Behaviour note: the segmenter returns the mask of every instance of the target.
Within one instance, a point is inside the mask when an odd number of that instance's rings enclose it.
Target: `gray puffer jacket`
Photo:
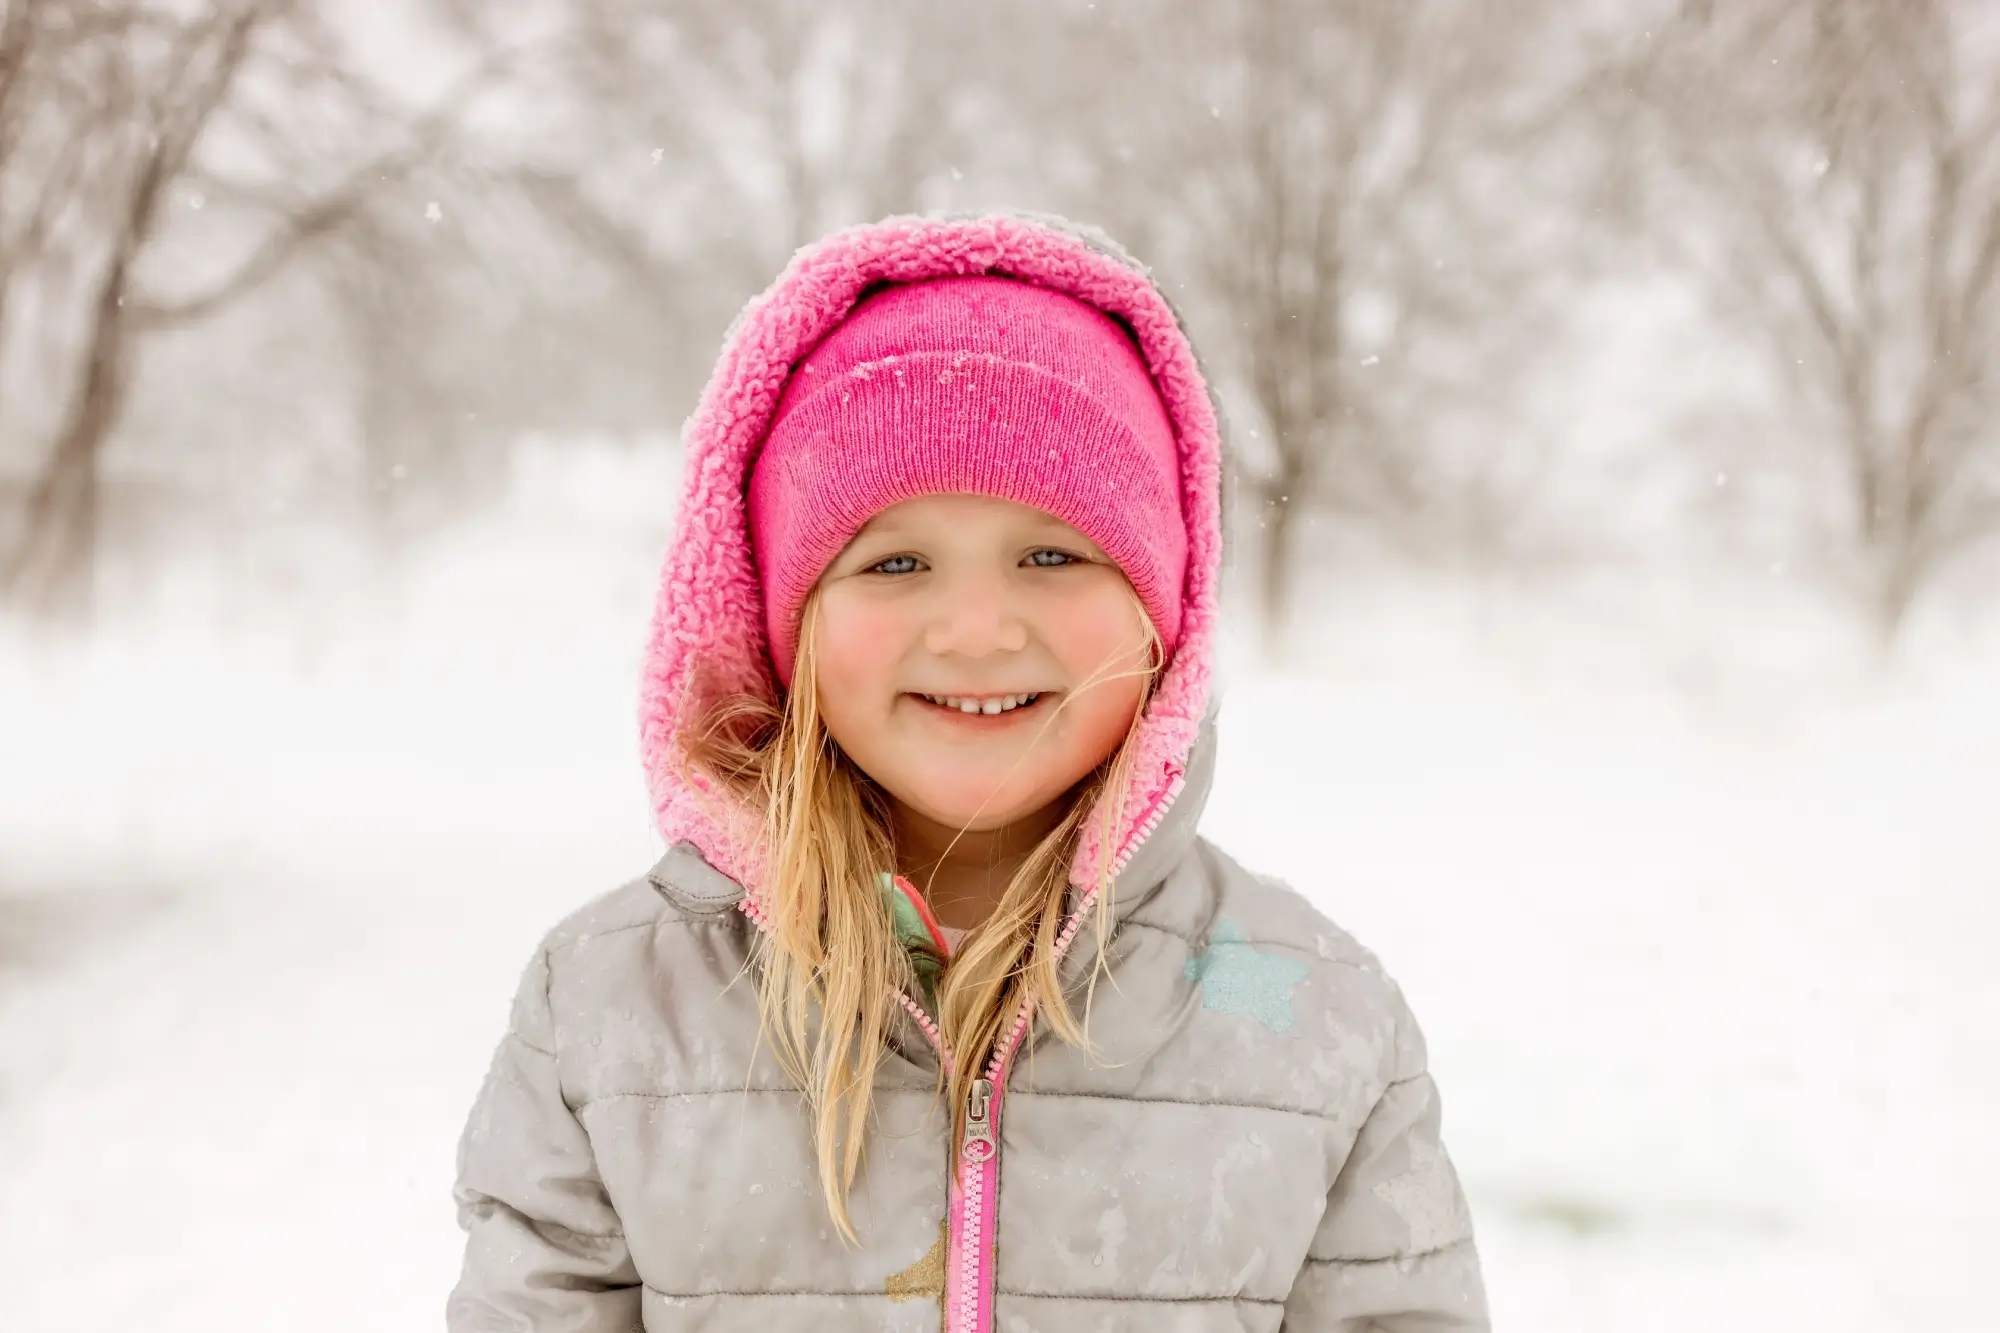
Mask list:
[[[1464,1196],[1439,1136],[1440,1110],[1417,1022],[1375,958],[1288,888],[1247,871],[1195,833],[1214,770],[1213,617],[1219,565],[1219,433],[1191,347],[1150,277],[1104,238],[1053,218],[894,218],[808,248],[737,322],[688,433],[687,491],[655,618],[641,710],[648,774],[668,850],[650,873],[591,902],[549,933],[528,966],[461,1143],[455,1199],[468,1238],[462,1275],[447,1304],[450,1329],[606,1333],[619,1330],[1268,1330],[1441,1332],[1486,1327],[1484,1294]],[[667,752],[674,725],[710,688],[772,688],[743,522],[741,484],[786,369],[875,282],[994,271],[1070,291],[1127,320],[1147,355],[1182,440],[1191,544],[1183,638],[1141,725],[1135,790],[1106,839],[1086,838],[1071,878],[1086,886],[1109,857],[1113,924],[1088,1020],[1093,1053],[1065,1046],[1031,1013],[991,1064],[985,1113],[969,1121],[959,1174],[951,1179],[935,1029],[912,1003],[877,1074],[876,1123],[851,1205],[861,1244],[846,1244],[825,1214],[804,1103],[760,1040],[751,962],[760,868],[752,820],[683,785]],[[1061,970],[1078,995],[1098,960],[1093,930],[1070,932]],[[1080,921],[1092,900],[1076,890],[1071,912]]]

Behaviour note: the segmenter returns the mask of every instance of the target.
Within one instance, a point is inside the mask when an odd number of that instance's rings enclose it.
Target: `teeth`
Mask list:
[[[948,696],[922,695],[925,699],[935,704],[972,714],[996,715],[1030,703],[1039,697],[1038,692],[1005,696],[983,700]]]

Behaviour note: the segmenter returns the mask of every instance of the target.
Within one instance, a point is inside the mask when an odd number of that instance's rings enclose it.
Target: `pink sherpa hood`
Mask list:
[[[689,842],[710,865],[744,886],[748,911],[760,920],[759,889],[764,869],[756,816],[675,764],[675,730],[721,692],[747,691],[775,701],[778,693],[748,523],[746,484],[793,367],[833,329],[872,285],[981,274],[1003,275],[1070,295],[1124,320],[1134,332],[1175,429],[1188,548],[1178,645],[1138,727],[1133,786],[1106,842],[1095,817],[1087,821],[1070,874],[1074,885],[1094,885],[1104,858],[1121,868],[1181,788],[1209,702],[1221,557],[1221,447],[1217,415],[1192,347],[1173,308],[1140,265],[1103,234],[1051,215],[900,216],[837,232],[799,251],[772,285],[743,309],[727,332],[719,359],[684,433],[682,495],[677,525],[665,560],[643,664],[640,714],[642,755],[658,826],[668,844]]]

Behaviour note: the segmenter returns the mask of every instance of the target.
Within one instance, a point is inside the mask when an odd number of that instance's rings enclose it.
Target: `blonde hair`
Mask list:
[[[884,906],[879,876],[896,865],[888,796],[836,743],[820,718],[816,686],[817,589],[805,606],[791,689],[781,704],[738,693],[714,700],[679,736],[682,757],[760,813],[767,857],[759,908],[767,928],[756,945],[761,1029],[787,1073],[809,1098],[819,1175],[830,1216],[848,1241],[857,1241],[847,1200],[861,1164],[876,1070],[916,972]],[[937,982],[937,1022],[952,1061],[940,1071],[939,1091],[949,1109],[954,1167],[973,1086],[1006,1035],[1001,1026],[1030,1006],[1044,1014],[1061,1040],[1087,1049],[1086,1030],[1064,996],[1055,948],[1066,918],[1071,860],[1088,811],[1101,810],[1103,845],[1092,913],[1100,949],[1090,988],[1102,970],[1114,821],[1131,785],[1132,739],[1161,667],[1161,641],[1135,593],[1147,656],[1140,704],[1120,746],[1072,789],[1064,818],[1024,858],[990,917],[962,940]],[[1093,676],[1057,703],[1057,712],[1077,693],[1120,676]]]

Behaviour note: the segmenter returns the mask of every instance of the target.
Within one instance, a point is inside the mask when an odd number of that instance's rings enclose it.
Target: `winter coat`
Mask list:
[[[1048,1330],[1455,1330],[1487,1327],[1482,1282],[1464,1195],[1439,1137],[1440,1109],[1418,1024],[1376,958],[1289,888],[1247,871],[1195,832],[1214,772],[1213,632],[1221,549],[1218,422],[1191,345],[1147,272],[1101,235],[1045,215],[893,218],[809,246],[737,320],[687,433],[683,507],[662,580],[642,689],[642,735],[651,791],[667,851],[649,873],[590,902],[549,933],[531,960],[460,1144],[455,1200],[468,1245],[447,1318],[455,1333],[483,1330]],[[679,773],[669,749],[674,727],[714,688],[774,691],[744,519],[743,481],[787,371],[873,283],[998,272],[1075,294],[1126,320],[1147,356],[1181,442],[1190,550],[1182,638],[1138,728],[1134,789],[1103,839],[1090,821],[1070,878],[1086,887],[1109,858],[1112,924],[1088,1014],[1089,1051],[1064,1045],[1035,1014],[1018,1016],[978,1085],[954,1179],[938,1083],[945,1052],[921,1000],[906,996],[878,1073],[867,1157],[850,1199],[860,1244],[845,1242],[825,1213],[805,1104],[760,1038],[752,956],[762,869],[753,818]],[[1060,969],[1079,1007],[1098,958],[1090,892],[1074,888]]]

